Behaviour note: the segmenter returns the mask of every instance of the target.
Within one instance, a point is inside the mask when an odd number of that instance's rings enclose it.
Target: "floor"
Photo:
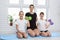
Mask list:
[[[48,37],[49,38],[37,38],[25,39],[21,39],[22,40],[60,40],[60,37],[56,37],[52,38]],[[20,39],[19,39],[19,40],[20,40]]]
[[[16,34],[6,35],[1,35],[0,37],[5,40],[60,40],[60,33],[59,32],[57,33],[58,32],[54,32],[50,34],[53,36],[49,37],[44,37],[40,36],[36,37],[30,37],[28,34],[28,38],[24,39],[25,38],[21,39],[18,39],[16,36]],[[1,39],[0,38],[0,40],[1,40]]]

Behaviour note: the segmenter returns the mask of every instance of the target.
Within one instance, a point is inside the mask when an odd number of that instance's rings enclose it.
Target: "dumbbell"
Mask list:
[[[32,17],[31,16],[27,17],[26,15],[25,19],[28,20],[32,20]]]
[[[48,21],[49,23],[50,21],[50,25],[53,25],[54,24],[50,18]]]

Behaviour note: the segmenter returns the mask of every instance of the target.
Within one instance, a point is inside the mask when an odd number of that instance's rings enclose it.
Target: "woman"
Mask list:
[[[36,27],[37,16],[35,12],[33,12],[34,7],[35,6],[31,4],[29,7],[30,11],[31,12],[28,12],[24,15],[29,18],[30,27],[27,27],[27,29],[28,33],[32,36],[38,36],[39,35],[39,31],[37,25]]]

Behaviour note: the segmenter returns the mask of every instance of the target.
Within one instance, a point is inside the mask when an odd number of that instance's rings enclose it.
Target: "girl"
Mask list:
[[[42,37],[43,36],[50,36],[50,33],[47,28],[51,25],[50,24],[47,20],[44,19],[44,13],[42,11],[40,14],[40,18],[37,22],[37,25],[40,31]]]

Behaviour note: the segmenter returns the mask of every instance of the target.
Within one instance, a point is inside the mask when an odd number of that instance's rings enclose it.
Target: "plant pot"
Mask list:
[[[10,22],[10,26],[13,26],[13,24],[14,23]]]

